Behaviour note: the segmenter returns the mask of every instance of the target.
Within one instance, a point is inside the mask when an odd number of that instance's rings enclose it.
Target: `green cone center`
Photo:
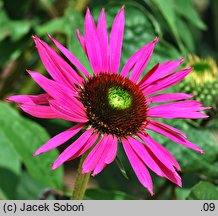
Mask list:
[[[108,91],[108,99],[109,103],[113,108],[117,109],[121,109],[121,110],[129,108],[132,102],[132,98],[130,94],[126,91],[118,87],[111,87]]]

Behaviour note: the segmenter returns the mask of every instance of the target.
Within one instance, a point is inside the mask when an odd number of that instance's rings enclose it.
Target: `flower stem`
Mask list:
[[[88,183],[90,178],[90,173],[82,174],[82,165],[85,159],[89,153],[89,151],[88,151],[82,155],[80,161],[78,169],[75,183],[73,193],[71,199],[74,200],[82,200],[84,196],[87,186]]]

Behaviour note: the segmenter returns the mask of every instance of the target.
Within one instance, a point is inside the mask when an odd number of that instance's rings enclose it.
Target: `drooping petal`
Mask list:
[[[61,118],[61,116],[56,113],[48,106],[37,105],[27,104],[22,104],[18,106],[25,112],[35,117],[40,118]]]
[[[86,144],[86,143],[91,136],[95,129],[91,128],[90,129],[86,131],[75,141],[61,153],[57,159],[52,166],[52,168],[53,170],[60,166],[62,164],[66,161],[70,159],[73,155],[79,151],[84,144]]]
[[[194,96],[190,94],[180,93],[166,93],[162,94],[156,95],[150,98],[150,102],[153,103],[166,102],[174,100],[181,100],[188,99],[193,97]]]
[[[145,135],[141,133],[138,133],[139,138],[140,138],[144,141],[146,145],[154,154],[154,155],[158,155],[158,157],[160,160],[169,170],[174,171],[174,165],[176,168],[177,164],[172,163],[172,161],[168,160],[167,156],[166,158],[166,153],[159,147],[162,145],[157,142],[147,134]]]
[[[153,195],[153,186],[151,177],[149,173],[149,172],[144,164],[138,156],[134,151],[131,146],[129,142],[124,138],[121,139],[121,140],[123,144],[124,149],[128,158],[135,173],[142,185],[147,188],[151,195]]]
[[[118,73],[119,68],[120,64],[120,60],[122,47],[123,38],[125,21],[124,14],[124,6],[123,6],[115,18],[113,23],[110,35],[110,46],[109,50],[110,60],[110,72],[113,73]]]
[[[88,71],[86,69],[74,55],[65,47],[49,35],[48,35],[50,39],[56,46],[64,55],[73,65],[87,77],[90,77],[90,75]]]
[[[114,161],[115,158],[117,153],[118,144],[118,140],[116,136],[113,136],[112,140],[109,144],[108,142],[109,148],[108,146],[109,150],[108,153],[105,159],[105,163],[108,164],[109,164]]]
[[[153,52],[155,45],[158,41],[158,38],[155,39],[155,40],[145,46],[142,53],[141,54],[138,58],[138,59],[133,68],[133,70],[131,74],[130,75],[130,80],[132,80],[136,84],[139,78],[143,72],[149,61]]]
[[[88,173],[94,170],[98,164],[99,161],[104,152],[105,149],[108,141],[108,136],[103,136],[102,138],[96,145],[89,154],[83,163],[82,168],[82,173]]]
[[[61,145],[67,141],[80,131],[86,125],[82,124],[76,124],[76,125],[72,127],[67,130],[60,133],[52,138],[38,149],[33,155],[34,156],[36,156],[40,154],[48,151],[57,147]]]
[[[158,79],[155,81],[151,83],[146,87],[140,87],[142,90],[145,96],[156,93],[157,92],[161,91],[174,85],[181,81],[183,79],[191,72],[192,68],[186,68],[188,69],[181,70],[174,73],[166,76],[162,78]]]
[[[55,80],[61,83],[70,87],[75,84],[80,84],[83,82],[83,78],[64,60],[61,56],[57,54],[57,52],[48,45],[48,44],[41,40],[37,37],[33,37],[41,59],[46,69],[53,78]]]
[[[128,136],[127,139],[129,142],[132,148],[135,152],[148,167],[158,175],[161,176],[163,176],[161,169],[158,167],[156,163],[150,155],[147,150],[144,144],[143,144],[139,141],[135,139],[130,136]]]
[[[177,143],[192,149],[201,153],[204,153],[204,151],[194,144],[184,138],[178,133],[174,130],[172,130],[168,127],[167,127],[162,124],[157,123],[159,122],[154,121],[150,121],[146,128],[162,135],[167,137]]]
[[[67,160],[72,160],[82,155],[88,150],[95,144],[96,144],[97,141],[99,136],[99,133],[93,133],[85,144],[82,146],[81,147],[70,159]]]
[[[181,178],[175,170],[170,169],[163,163],[162,162],[159,157],[159,155],[155,155],[149,148],[147,149],[150,155],[154,160],[156,162],[157,166],[159,166],[162,172],[163,176],[164,177],[168,179],[179,186],[180,187],[182,187],[182,183]]]
[[[105,73],[109,72],[109,49],[108,38],[107,27],[106,23],[105,12],[104,8],[103,8],[99,17],[98,22],[97,29],[98,35],[100,46],[101,55],[102,59],[102,64],[101,71]]]
[[[172,131],[173,131],[181,136],[185,138],[187,138],[187,135],[185,133],[178,129],[162,122],[161,122],[154,120],[149,120],[149,122],[151,122],[153,124],[159,125],[161,127],[167,128]]]
[[[48,104],[48,98],[49,98],[48,94],[41,94],[39,95],[17,95],[8,97],[7,100],[18,103],[25,104],[33,105]]]
[[[100,45],[96,27],[92,16],[89,9],[87,8],[85,19],[85,30],[84,28],[85,36],[85,41],[87,54],[91,64],[93,70],[95,74],[98,74],[100,72],[101,72],[102,63],[102,59]]]
[[[183,58],[176,61],[169,61],[159,64],[158,63],[158,67],[155,67],[148,72],[139,83],[142,89],[143,88],[150,84],[150,83],[154,82],[159,79],[169,74],[170,73],[174,72],[178,67],[184,60],[184,58]]]

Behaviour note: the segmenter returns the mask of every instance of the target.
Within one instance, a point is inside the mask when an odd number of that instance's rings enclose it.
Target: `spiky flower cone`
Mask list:
[[[180,90],[184,91],[182,92],[190,93],[194,94],[195,99],[202,102],[203,104],[207,106],[211,106],[214,110],[217,110],[218,96],[218,68],[216,63],[215,60],[210,57],[204,59],[200,58],[197,56],[193,56],[189,57],[188,67],[192,67],[193,69],[189,76],[186,77],[179,85]]]

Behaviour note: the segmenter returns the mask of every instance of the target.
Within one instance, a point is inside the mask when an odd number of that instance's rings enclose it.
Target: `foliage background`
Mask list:
[[[90,7],[92,13],[96,19],[102,7],[106,8],[108,30],[110,30],[114,16],[123,4],[125,4],[126,23],[122,57],[122,66],[130,56],[135,51],[156,36],[160,37],[160,41],[157,46],[151,61],[146,69],[145,73],[156,63],[187,56],[191,53],[204,57],[209,55],[218,60],[218,29],[217,18],[218,0],[160,0],[116,1],[108,0],[104,1],[96,0],[0,0],[0,100],[0,157],[0,199],[68,199],[73,185],[78,159],[66,164],[55,171],[51,171],[50,165],[58,155],[69,143],[64,145],[58,149],[36,157],[31,157],[35,150],[52,136],[68,128],[72,123],[59,120],[45,120],[33,118],[21,112],[14,104],[10,104],[4,100],[7,96],[15,94],[34,94],[42,92],[30,78],[24,70],[28,69],[39,71],[43,74],[47,74],[40,60],[30,35],[37,35],[48,42],[46,34],[50,34],[70,49],[91,72],[90,66],[77,40],[75,32],[77,26],[83,33],[83,20],[86,7]],[[205,150],[207,154],[201,155],[178,145],[160,136],[153,134],[157,140],[168,148],[179,162],[182,168],[183,188],[179,188],[168,181],[153,175],[155,194],[152,198],[138,181],[133,172],[120,146],[117,160],[91,181],[85,197],[87,199],[218,199],[218,126],[217,112],[210,119],[199,126],[194,125],[182,120],[167,122],[185,131],[191,140]]]

